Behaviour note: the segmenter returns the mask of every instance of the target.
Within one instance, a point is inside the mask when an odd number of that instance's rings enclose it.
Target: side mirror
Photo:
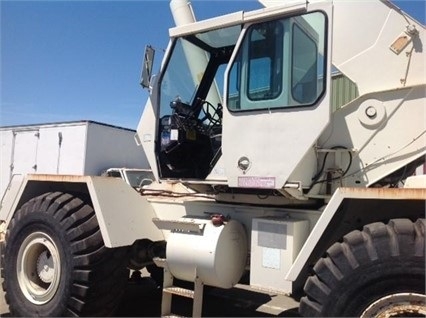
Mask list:
[[[145,49],[144,59],[143,63],[142,70],[140,85],[144,88],[150,88],[150,83],[152,75],[152,71],[154,59],[155,51],[153,47],[149,45],[147,45]]]

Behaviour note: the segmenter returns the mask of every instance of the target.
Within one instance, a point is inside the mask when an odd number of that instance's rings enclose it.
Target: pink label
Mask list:
[[[238,177],[238,185],[239,187],[250,188],[275,188],[275,177]]]

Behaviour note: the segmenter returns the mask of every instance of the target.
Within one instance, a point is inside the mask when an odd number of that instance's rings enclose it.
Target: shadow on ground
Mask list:
[[[226,290],[206,287],[205,291],[203,305],[203,316],[208,317],[300,317],[297,310],[297,307],[282,311],[277,314],[269,314],[258,310],[262,304],[266,304],[272,300],[271,296],[265,294],[261,294],[247,290],[235,289]],[[126,317],[160,317],[161,313],[161,289],[156,287],[150,278],[145,278],[137,283],[130,283],[125,294],[124,300],[117,312],[115,316]],[[172,305],[172,313],[176,315],[190,317],[192,310],[192,300],[174,295]]]

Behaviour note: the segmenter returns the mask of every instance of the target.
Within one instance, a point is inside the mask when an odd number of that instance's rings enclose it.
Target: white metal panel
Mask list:
[[[426,175],[418,175],[414,176],[408,177],[404,185],[404,188],[422,188],[426,189]]]
[[[121,179],[105,177],[51,175],[33,174],[25,176],[21,184],[21,178],[17,178],[14,184],[17,195],[12,196],[0,211],[0,220],[5,221],[7,226],[11,219],[19,201],[28,187],[28,182],[40,182],[40,185],[49,184],[49,182],[62,183],[72,183],[87,184],[91,199],[97,218],[104,242],[107,247],[118,247],[131,245],[136,239],[149,239],[153,241],[164,240],[163,234],[155,225],[151,220],[157,216],[151,204],[142,196]]]
[[[80,175],[84,174],[85,153],[86,141],[86,122],[73,125],[66,124],[61,124],[49,126],[40,126],[40,138],[37,162],[38,166],[37,173],[50,174],[65,174]]]
[[[31,173],[46,174],[81,175],[88,174],[97,175],[104,169],[114,167],[143,168],[150,169],[143,148],[137,146],[134,137],[134,131],[118,127],[86,121],[5,127],[0,128],[0,198],[3,194],[13,173],[27,174]]]
[[[1,155],[0,160],[0,199],[2,198],[7,187],[13,175],[18,174],[35,173],[37,170],[37,155],[39,139],[38,136],[38,129],[34,128],[30,128],[17,127],[13,129],[11,127],[10,129],[0,130]]]
[[[5,189],[0,198],[0,219],[1,221],[5,220],[9,221],[12,215],[13,208],[15,207],[19,200],[24,178],[24,175],[13,175],[11,179]]]
[[[134,131],[126,129],[93,123],[89,123],[87,127],[87,133],[86,158],[84,172],[87,175],[98,175],[104,170],[111,167],[146,168],[149,168],[146,156],[142,148],[137,145],[134,139]]]
[[[321,138],[319,144],[324,148],[340,145],[355,149],[350,170],[343,179],[343,186],[371,185],[389,174],[389,171],[395,171],[417,158],[426,154],[426,110],[424,106],[425,92],[425,86],[416,87],[384,92],[360,98],[334,113],[330,125]],[[368,107],[376,111],[377,115],[371,118],[365,114]]]
[[[281,2],[279,2],[279,6],[266,6],[266,8],[252,11],[248,12],[244,12],[244,16],[243,18],[244,22],[252,22],[261,20],[266,18],[271,18],[277,16],[282,16],[283,14],[287,14],[292,15],[298,12],[304,12],[307,10],[308,0],[291,0],[287,1],[277,0]],[[264,1],[259,0],[260,4]]]
[[[10,180],[12,172],[11,170],[13,141],[13,132],[10,130],[0,130],[0,170],[0,197],[2,196]]]
[[[14,131],[15,136],[14,137],[13,153],[12,156],[13,174],[19,174],[31,172],[37,172],[37,154],[39,138],[39,133],[38,129],[36,130]]]
[[[83,174],[83,170],[85,157],[85,144],[86,134],[85,123],[81,122],[75,122],[73,123],[65,123],[21,126],[7,127],[0,129],[1,143],[1,166],[0,177],[1,183],[0,192],[0,196],[3,194],[6,188],[12,174],[45,173]],[[59,146],[59,133],[62,133],[62,139],[61,146]]]
[[[158,109],[155,109],[153,105],[157,105],[157,96],[156,91],[157,85],[154,85],[154,91],[147,100],[142,115],[138,124],[136,138],[138,142],[143,148],[150,166],[153,172],[155,179],[159,180],[157,161],[156,153],[155,149],[155,145],[157,130],[156,122],[157,124],[156,118],[158,118]],[[170,43],[169,46],[170,49]]]
[[[424,51],[421,43],[425,36],[425,27],[408,17],[401,14],[393,9],[390,3],[378,1],[364,1],[361,6],[358,1],[334,1],[333,56],[333,64],[356,84],[361,95],[372,92],[411,85],[416,85],[424,83]],[[413,25],[419,33],[400,54],[395,54],[389,47],[406,29],[408,25]],[[365,18],[367,14],[370,18]]]
[[[267,110],[245,113],[231,113],[225,106],[223,114],[223,143],[222,147],[225,167],[229,186],[233,187],[244,186],[239,180],[244,177],[251,184],[257,183],[257,187],[282,188],[288,178],[315,142],[327,125],[330,117],[330,74],[328,74],[326,93],[317,105],[300,109],[289,109]],[[323,3],[309,6],[309,10],[321,10],[327,13],[329,26],[332,22],[331,3]],[[238,167],[238,161],[246,156],[250,162],[250,167],[244,174]],[[327,37],[329,38],[327,50],[331,53],[331,29]],[[331,59],[329,54],[326,65],[327,69],[331,69]],[[225,88],[229,84],[225,83]]]
[[[12,177],[12,178],[9,184],[10,188],[5,190],[2,194],[2,199],[0,207],[0,221],[5,221],[5,230],[12,218],[24,190],[27,182],[27,178],[21,175],[16,175]]]
[[[254,218],[252,227],[251,246],[250,285],[260,288],[267,289],[280,290],[286,292],[292,292],[292,283],[283,279],[291,267],[306,239],[309,233],[309,222],[306,220],[299,220],[287,218]]]
[[[131,245],[136,240],[145,238],[155,241],[164,239],[162,232],[158,229],[152,221],[153,218],[157,217],[153,208],[146,198],[142,196],[121,179],[104,177],[86,177],[85,180],[87,182],[92,201],[94,206],[105,245],[108,247],[115,247]]]

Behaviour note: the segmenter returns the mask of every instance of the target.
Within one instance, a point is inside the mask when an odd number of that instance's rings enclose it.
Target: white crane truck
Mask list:
[[[267,8],[250,12],[239,12],[195,23],[190,6],[185,1],[171,0],[177,26],[170,30],[170,41],[158,76],[151,79],[153,50],[149,46],[145,58],[142,85],[150,87],[150,94],[137,130],[136,140],[144,149],[157,182],[136,191],[119,179],[90,176],[28,175],[20,182],[11,182],[0,212],[1,227],[5,235],[1,250],[1,271],[6,299],[15,316],[110,315],[119,302],[128,278],[128,269],[159,268],[164,271],[161,314],[169,316],[172,294],[193,297],[193,316],[202,316],[203,286],[231,288],[245,276],[252,291],[270,291],[295,296],[303,293],[298,311],[304,316],[413,316],[425,314],[425,226],[426,176],[412,176],[415,168],[424,163],[426,150],[425,59],[425,27],[387,1],[285,1],[260,0]],[[175,279],[192,282],[193,289],[174,286]]]

